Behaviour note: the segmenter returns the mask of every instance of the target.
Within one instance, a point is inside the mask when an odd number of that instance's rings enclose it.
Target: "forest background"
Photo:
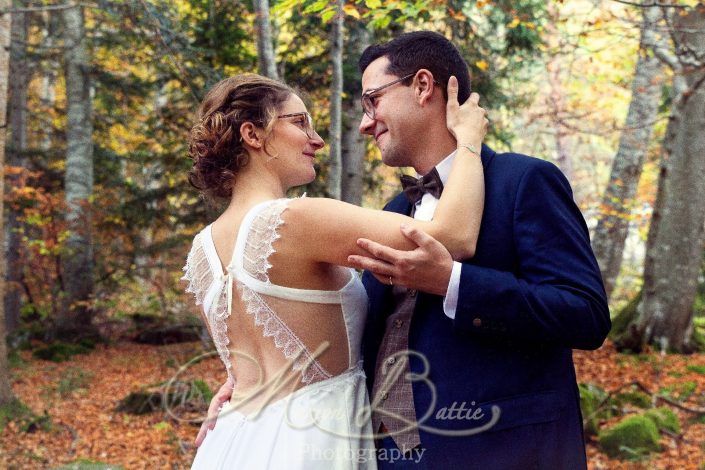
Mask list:
[[[328,145],[319,153],[316,181],[294,191],[379,208],[398,190],[398,170],[383,167],[375,145],[358,134],[360,81],[356,60],[365,46],[417,28],[439,31],[455,43],[466,59],[492,126],[486,142],[497,151],[516,151],[555,162],[571,182],[575,200],[586,219],[608,293],[614,326],[610,339],[599,352],[576,354],[591,466],[616,465],[625,459],[658,466],[665,461],[701,465],[705,451],[699,441],[705,433],[705,72],[705,3],[699,1],[550,0],[405,1],[353,0],[256,0],[243,2],[211,0],[99,0],[94,2],[1,0],[0,13],[0,156],[4,150],[3,299],[0,315],[0,375],[0,427],[4,428],[1,463],[11,466],[38,460],[50,466],[87,458],[138,467],[153,455],[96,443],[125,429],[158,450],[156,461],[179,467],[190,460],[194,427],[214,389],[224,378],[215,358],[199,359],[187,374],[166,383],[182,365],[213,346],[179,278],[192,237],[223,208],[206,204],[188,182],[187,136],[198,104],[210,86],[231,74],[254,71],[281,79],[305,92],[318,130]],[[102,396],[106,409],[80,408]],[[78,432],[86,420],[98,434]]]

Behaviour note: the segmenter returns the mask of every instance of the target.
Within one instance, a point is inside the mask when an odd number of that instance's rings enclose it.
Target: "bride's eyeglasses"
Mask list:
[[[297,112],[299,113],[294,113],[282,115],[278,115],[277,118],[297,118],[290,121],[306,133],[306,134],[309,139],[313,139],[316,133],[314,124],[313,120],[311,116],[308,112]]]

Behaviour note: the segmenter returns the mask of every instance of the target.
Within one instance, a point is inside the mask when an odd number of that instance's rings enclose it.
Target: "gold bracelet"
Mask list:
[[[458,144],[458,148],[459,148],[463,147],[467,149],[472,153],[479,157],[481,157],[481,156],[480,152],[477,151],[475,147],[470,144]]]

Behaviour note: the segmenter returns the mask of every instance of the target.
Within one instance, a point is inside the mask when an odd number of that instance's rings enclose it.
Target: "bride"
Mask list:
[[[348,255],[362,254],[355,241],[362,236],[399,249],[415,248],[399,229],[403,224],[420,229],[439,240],[456,259],[472,256],[480,225],[484,192],[482,163],[470,149],[480,147],[488,125],[476,94],[460,107],[457,101],[457,81],[452,77],[448,86],[447,126],[459,144],[452,170],[432,221],[424,222],[395,213],[366,209],[328,198],[286,198],[287,189],[311,182],[315,177],[315,153],[324,146],[300,97],[285,84],[253,74],[242,74],[221,81],[210,90],[200,107],[196,123],[191,131],[189,151],[194,163],[188,179],[208,198],[230,200],[222,215],[196,235],[184,269],[188,292],[193,293],[233,387],[232,397],[218,413],[218,426],[209,432],[197,452],[192,468],[285,468],[289,469],[376,468],[368,398],[361,362],[360,345],[368,301],[356,271],[346,266]]]

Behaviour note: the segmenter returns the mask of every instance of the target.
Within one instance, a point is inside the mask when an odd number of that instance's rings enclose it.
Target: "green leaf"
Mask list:
[[[272,13],[279,13],[290,10],[297,6],[302,6],[305,2],[301,0],[284,0],[275,5],[272,9]]]
[[[381,29],[387,28],[390,23],[392,19],[390,15],[387,15],[382,17],[376,18],[373,22],[376,28]]]
[[[325,23],[329,22],[336,14],[336,9],[334,8],[329,8],[322,12],[321,17],[322,21]]]
[[[320,12],[326,8],[329,4],[328,0],[317,0],[308,6],[304,9],[304,13],[316,13]]]

